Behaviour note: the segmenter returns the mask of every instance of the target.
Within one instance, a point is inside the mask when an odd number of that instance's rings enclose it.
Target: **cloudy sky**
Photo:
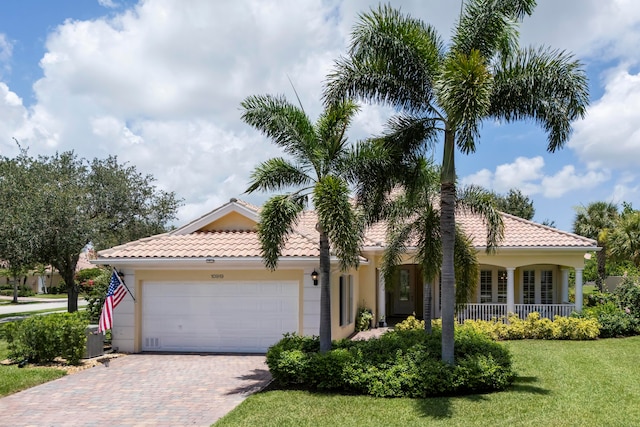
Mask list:
[[[307,112],[315,119],[320,110],[322,83],[334,60],[344,53],[356,16],[378,2],[335,0],[246,0],[222,1],[200,0],[20,0],[0,4],[0,155],[13,156],[17,153],[14,136],[35,155],[72,150],[85,158],[104,157],[112,154],[157,178],[158,187],[174,191],[186,201],[179,213],[179,225],[235,197],[261,204],[266,195],[245,195],[249,174],[257,163],[280,153],[267,141],[240,120],[239,104],[248,95],[270,93],[295,98],[289,80],[294,84]],[[566,147],[556,154],[547,154],[545,134],[532,124],[485,123],[477,152],[471,156],[457,155],[458,175],[463,182],[480,184],[501,193],[517,187],[534,200],[537,221],[553,220],[559,228],[571,230],[575,206],[598,200],[629,202],[640,208],[640,56],[640,4],[635,0],[539,0],[535,14],[521,25],[522,45],[548,45],[574,52],[584,63],[590,79],[591,103],[587,118],[574,124],[574,132]],[[447,38],[460,10],[460,1],[442,0],[392,1],[394,5],[434,25]],[[387,112],[373,106],[364,107],[349,135],[354,140],[380,132]]]

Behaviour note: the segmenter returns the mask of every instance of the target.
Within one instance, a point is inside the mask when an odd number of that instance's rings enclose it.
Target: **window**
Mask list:
[[[535,304],[535,270],[524,270],[523,273],[523,304]]]
[[[541,304],[553,304],[553,272],[550,270],[542,270],[541,273]]]
[[[341,275],[339,284],[340,308],[340,325],[343,326],[347,325],[353,322],[353,275]]]
[[[498,284],[497,293],[497,303],[507,303],[507,270],[498,270],[498,278],[497,276],[498,281],[497,286]]]
[[[399,301],[409,301],[410,297],[410,293],[411,289],[410,284],[409,272],[406,268],[399,271],[400,276],[399,279],[399,295],[398,297]]]
[[[493,301],[492,296],[492,270],[481,270],[480,275],[480,293],[481,291],[480,300],[481,303],[490,303]]]

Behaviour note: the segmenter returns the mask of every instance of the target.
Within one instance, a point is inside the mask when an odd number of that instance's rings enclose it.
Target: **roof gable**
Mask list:
[[[229,202],[213,210],[199,218],[171,232],[170,235],[187,235],[195,232],[218,231],[255,231],[259,218],[259,208],[233,198]]]

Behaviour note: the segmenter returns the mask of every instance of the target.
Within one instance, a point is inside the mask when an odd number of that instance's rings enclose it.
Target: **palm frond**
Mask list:
[[[275,270],[282,250],[288,237],[291,233],[297,223],[300,214],[304,208],[304,196],[292,195],[279,195],[271,198],[265,203],[260,213],[260,221],[258,225],[258,236],[260,241],[263,260],[267,268],[271,270]]]
[[[479,125],[481,121],[488,113],[490,109],[493,79],[485,59],[478,50],[472,49],[470,53],[454,53],[448,57],[444,64],[437,86],[438,101],[440,105],[447,114],[449,127],[456,130],[456,144],[463,153],[470,153],[475,152],[475,141],[479,136]]]
[[[571,133],[571,122],[584,117],[589,103],[587,77],[581,63],[568,53],[546,48],[528,48],[497,64],[494,71],[494,86],[491,103],[490,116],[509,122],[518,120],[529,119],[539,123],[548,134],[548,151],[553,152],[564,145]]]
[[[335,171],[336,163],[345,152],[347,143],[346,132],[353,119],[359,110],[359,106],[355,102],[348,100],[342,100],[328,106],[318,120],[316,124],[317,139],[320,143],[318,148],[324,152],[319,157],[324,162],[323,169],[318,175],[323,175]]]
[[[482,218],[487,230],[487,239],[486,248],[487,252],[494,252],[504,236],[504,226],[500,212],[496,208],[494,195],[487,190],[479,186],[471,185],[458,190],[456,203],[458,207],[473,214],[480,215]]]
[[[433,28],[422,21],[400,13],[389,6],[381,6],[361,16],[353,31],[349,55],[349,59],[343,58],[337,61],[335,69],[328,77],[328,82],[324,95],[325,101],[330,102],[346,97],[379,102],[398,107],[411,112],[422,112],[431,103],[433,83],[443,51],[443,42]]]
[[[291,163],[287,160],[283,158],[272,158],[258,165],[250,175],[250,184],[245,193],[251,193],[257,190],[264,191],[279,191],[291,187],[308,186],[313,183],[313,179],[308,175],[304,169]]]
[[[339,260],[342,271],[352,267],[357,267],[359,263],[360,248],[364,237],[364,222],[362,216],[353,207],[349,198],[350,190],[345,180],[332,175],[324,176],[315,186],[313,193],[313,200],[321,228],[329,238],[331,246]]]
[[[455,243],[454,249],[456,288],[456,303],[465,303],[471,300],[474,295],[475,295],[479,272],[478,267],[477,252],[468,236],[466,236],[463,231],[456,226]]]
[[[283,96],[263,95],[254,95],[246,98],[241,104],[243,110],[241,119],[261,132],[289,154],[302,161],[308,161],[316,139],[313,124],[302,109],[288,102]]]
[[[518,34],[517,25],[526,15],[531,15],[536,4],[536,0],[467,0],[461,19],[456,27],[456,31],[452,40],[452,51],[468,55],[473,50],[478,50],[484,58],[488,61],[496,55],[507,56],[518,48]]]

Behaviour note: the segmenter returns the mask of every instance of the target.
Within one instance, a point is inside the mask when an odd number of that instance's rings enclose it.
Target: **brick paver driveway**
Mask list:
[[[237,405],[250,394],[266,385],[271,378],[266,365],[264,356],[250,355],[186,355],[142,354],[126,356],[111,360],[108,367],[100,365],[0,399],[0,426],[209,426]]]

